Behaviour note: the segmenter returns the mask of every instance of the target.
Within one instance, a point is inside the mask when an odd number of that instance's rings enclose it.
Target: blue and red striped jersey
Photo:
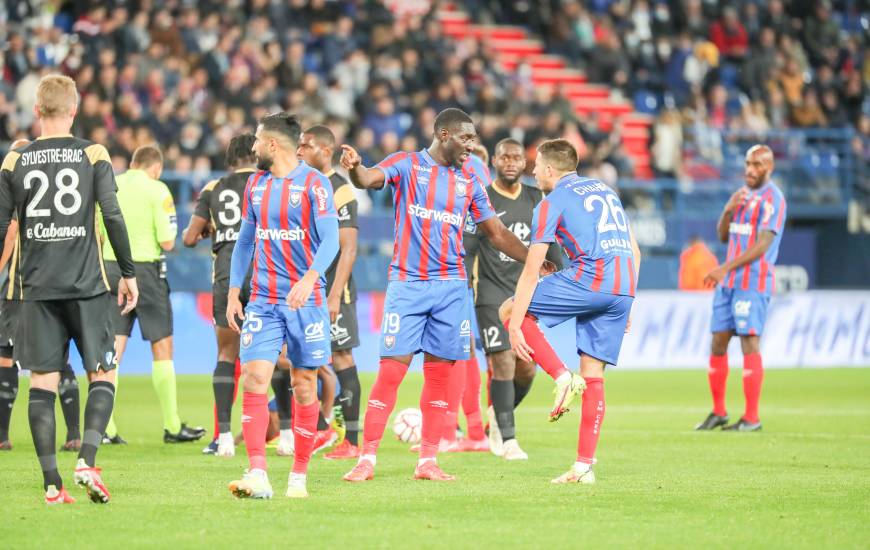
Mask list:
[[[773,267],[778,256],[778,251],[786,218],[786,201],[780,189],[773,182],[769,181],[756,190],[750,190],[744,202],[734,211],[729,227],[729,237],[726,262],[736,258],[755,243],[761,231],[772,231],[775,235],[774,239],[767,251],[758,260],[732,271],[727,274],[723,284],[726,288],[733,288],[756,291],[769,294],[775,290],[775,277]]]
[[[276,178],[268,171],[259,171],[248,177],[242,209],[243,219],[256,226],[256,235],[251,286],[251,301],[265,300],[269,303],[283,303],[292,286],[301,279],[311,266],[313,258],[322,241],[315,224],[319,218],[338,217],[333,203],[332,188],[327,177],[312,167],[302,162],[286,178]],[[321,273],[308,304],[318,306],[325,303],[326,273]]]
[[[375,166],[385,173],[386,182],[394,187],[395,227],[394,251],[389,271],[389,280],[408,281],[439,279],[466,279],[467,275],[463,261],[465,253],[462,238],[466,215],[469,214],[473,222],[480,223],[495,215],[484,188],[489,182],[488,171],[479,158],[471,155],[461,168],[437,164],[426,149],[418,152],[399,152],[391,155]]]
[[[618,195],[601,181],[570,174],[559,180],[554,189],[534,210],[531,243],[549,243],[558,241],[570,259],[570,265],[564,269],[581,287],[591,291],[619,295],[634,296],[636,287],[636,274],[627,219]]]

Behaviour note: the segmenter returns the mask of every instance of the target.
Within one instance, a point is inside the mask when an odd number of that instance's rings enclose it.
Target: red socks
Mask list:
[[[481,380],[478,362],[474,357],[461,362],[457,362],[457,367],[462,362],[465,379],[465,389],[462,400],[462,407],[466,417],[468,434],[469,439],[479,441],[485,438],[481,416],[480,401]]]
[[[424,382],[420,402],[420,406],[422,413],[422,438],[419,459],[436,458],[441,436],[444,432],[444,425],[447,409],[448,388],[452,369],[462,366],[458,363],[454,364],[443,362],[428,362],[423,364]]]
[[[760,353],[755,353],[744,356],[743,381],[743,386],[745,401],[745,412],[743,417],[747,422],[754,423],[760,422],[758,413],[759,401],[764,374],[762,359]]]
[[[260,394],[245,392],[243,396],[242,415],[242,430],[249,461],[249,469],[266,469],[265,446],[265,439],[269,421],[268,400],[267,393]]]
[[[550,345],[537,323],[535,318],[527,314],[524,318],[521,327],[522,334],[524,335],[526,342],[533,350],[533,359],[552,379],[556,380],[559,376],[568,371],[556,353]],[[509,320],[504,325],[509,329]]]
[[[406,365],[391,359],[381,359],[379,370],[375,383],[371,390],[365,415],[363,437],[363,449],[362,454],[376,454],[387,422],[396,402],[398,389],[408,369]]]
[[[295,448],[294,455],[293,473],[304,474],[307,472],[309,462],[314,446],[318,418],[320,410],[319,402],[315,400],[311,403],[307,405],[300,405],[294,397],[293,402],[293,417],[294,444]]]
[[[586,388],[582,397],[582,412],[579,433],[577,462],[593,464],[596,449],[605,412],[604,378],[585,378]]]
[[[709,361],[708,379],[713,402],[713,413],[719,416],[726,416],[726,412],[725,399],[727,379],[729,370],[727,353],[726,355],[711,355]]]
[[[463,401],[463,394],[466,388],[466,376],[463,361],[457,361],[450,370],[448,386],[447,405],[443,427],[442,439],[452,442],[456,440],[456,430],[458,419],[459,408]]]

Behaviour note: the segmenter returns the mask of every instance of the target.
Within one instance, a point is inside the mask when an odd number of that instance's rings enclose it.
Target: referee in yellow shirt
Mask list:
[[[164,426],[164,443],[196,441],[204,435],[205,430],[201,428],[190,428],[181,422],[177,406],[176,383],[173,360],[173,320],[169,287],[166,276],[163,254],[173,249],[177,233],[176,211],[172,195],[166,185],[159,180],[163,167],[163,156],[156,146],[143,146],[134,151],[129,170],[116,178],[118,189],[117,196],[127,229],[140,290],[140,299],[134,310],[123,316],[119,307],[115,316],[115,341],[117,356],[120,364],[135,322],[138,318],[142,338],[151,342],[152,357],[152,380],[162,411]],[[113,294],[117,294],[117,284],[121,275],[111,244],[104,239],[103,253],[107,272]],[[126,443],[119,435],[113,418],[106,429],[105,443]]]

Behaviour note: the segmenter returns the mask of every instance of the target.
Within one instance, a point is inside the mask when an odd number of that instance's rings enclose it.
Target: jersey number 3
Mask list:
[[[234,226],[239,222],[241,217],[240,200],[238,193],[229,189],[225,189],[218,194],[218,199],[222,204],[222,208],[218,215],[220,223],[226,226]]]
[[[69,168],[64,168],[58,172],[55,178],[55,184],[57,188],[53,201],[55,209],[62,215],[72,215],[80,209],[82,202],[82,197],[78,191],[79,177],[75,171]],[[39,185],[25,211],[27,217],[47,217],[51,215],[51,209],[38,207],[50,186],[49,179],[46,173],[40,170],[33,170],[26,175],[23,182],[25,189],[31,189],[35,180]],[[64,203],[71,201],[70,206]]]
[[[628,230],[624,211],[618,203],[616,195],[608,194],[606,200],[599,195],[589,195],[584,202],[585,209],[589,212],[594,212],[595,208],[595,203],[601,203],[602,208],[597,232],[602,233],[619,230],[624,232]],[[612,215],[613,222],[608,221]]]

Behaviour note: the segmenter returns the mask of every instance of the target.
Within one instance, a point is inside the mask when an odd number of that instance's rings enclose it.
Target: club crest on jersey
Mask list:
[[[393,335],[386,335],[384,338],[384,345],[387,350],[391,350],[395,347],[396,341],[396,337]]]
[[[465,197],[467,193],[467,189],[466,188],[467,184],[464,183],[459,181],[459,178],[457,178],[456,193],[457,197]]]
[[[302,194],[298,191],[291,191],[289,198],[289,202],[290,206],[297,207],[301,204],[301,198]]]

